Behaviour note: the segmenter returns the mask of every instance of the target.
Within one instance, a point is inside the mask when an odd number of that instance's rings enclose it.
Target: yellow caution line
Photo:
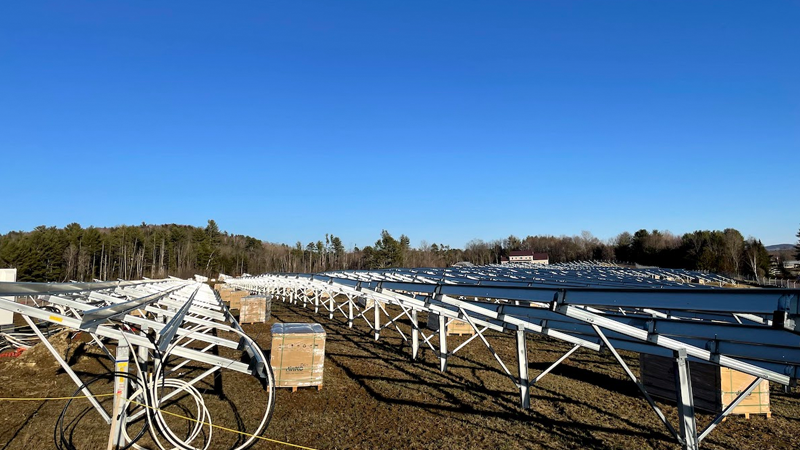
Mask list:
[[[127,400],[131,403],[140,406],[159,411],[165,414],[191,421],[196,422],[222,430],[250,437],[254,437],[258,439],[306,450],[316,450],[314,448],[293,444],[248,433],[201,421],[188,417],[149,406],[132,400]],[[0,397],[0,401],[48,401],[67,400],[87,398],[91,396],[81,396],[55,397]],[[107,397],[115,395],[114,393],[109,393],[105,394],[97,394],[90,397]]]
[[[317,450],[313,448],[272,439],[221,426],[184,416],[143,404],[133,400],[127,400],[135,405],[137,405],[154,410],[160,411],[165,414],[198,423],[233,433],[240,434],[243,436],[254,437],[263,441],[267,441],[289,446],[290,447],[300,448],[304,450]],[[89,395],[79,395],[72,397],[0,397],[0,401],[7,402],[38,402],[52,400],[73,400],[81,398],[89,398]],[[110,397],[115,394],[101,394],[93,395],[90,397]]]
[[[49,401],[64,400],[79,399],[93,397],[106,397],[116,395],[112,393],[106,394],[98,394],[90,396],[83,395],[83,396],[56,397],[42,397],[44,398],[28,397],[21,398],[15,397],[11,397],[1,398],[0,396],[0,401]]]
[[[316,449],[268,438],[244,432],[205,422],[178,414],[166,411],[143,404],[132,400],[128,400],[130,403],[154,410],[157,410],[165,414],[191,421],[222,430],[238,434],[249,437],[254,437],[258,439],[306,450],[316,450]]]

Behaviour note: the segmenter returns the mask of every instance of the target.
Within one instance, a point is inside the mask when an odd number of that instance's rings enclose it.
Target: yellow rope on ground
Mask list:
[[[157,410],[168,415],[203,424],[214,428],[250,437],[254,437],[258,439],[306,450],[316,450],[316,449],[299,445],[268,438],[232,429],[202,421],[189,417],[155,408],[129,399],[128,401],[133,404],[154,410]]]
[[[165,414],[191,421],[196,422],[222,430],[250,437],[254,437],[258,439],[297,448],[305,450],[316,450],[314,448],[293,444],[248,433],[201,421],[185,416],[155,408],[132,400],[127,400],[132,404],[159,411]],[[68,400],[86,398],[91,396],[81,396],[55,397],[43,397],[39,398],[35,397],[0,397],[0,401],[43,401]],[[106,397],[116,395],[113,393],[101,394],[92,395],[91,397]]]
[[[43,401],[68,400],[85,398],[94,397],[106,397],[116,395],[113,393],[109,393],[105,394],[97,394],[90,396],[83,395],[83,396],[54,397],[45,397],[41,398],[29,397],[8,397],[4,398],[0,397],[0,401]]]

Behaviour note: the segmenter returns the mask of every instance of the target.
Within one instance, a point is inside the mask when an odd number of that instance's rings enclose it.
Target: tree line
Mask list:
[[[0,236],[0,267],[17,267],[19,281],[81,281],[118,279],[162,278],[168,276],[189,277],[197,273],[214,278],[220,273],[233,275],[273,272],[318,272],[334,270],[373,269],[393,267],[446,267],[460,261],[467,261],[478,265],[498,263],[512,251],[525,250],[547,253],[551,262],[610,260],[642,265],[705,270],[735,276],[744,274],[762,276],[769,271],[769,255],[760,241],[754,238],[746,239],[735,229],[697,231],[679,236],[666,231],[640,230],[633,233],[625,232],[605,242],[584,231],[580,236],[530,236],[519,238],[515,236],[491,241],[471,240],[462,249],[424,241],[412,248],[409,236],[394,237],[385,229],[373,245],[346,249],[339,237],[329,233],[323,239],[303,245],[300,241],[293,246],[262,241],[255,238],[221,231],[213,219],[204,227],[173,224],[83,228],[75,222],[62,228],[40,226],[29,232],[17,231]]]

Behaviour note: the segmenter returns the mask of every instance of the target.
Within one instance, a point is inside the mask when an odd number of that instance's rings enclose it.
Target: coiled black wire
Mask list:
[[[78,450],[72,443],[71,439],[67,438],[67,431],[64,426],[64,421],[68,410],[73,400],[70,398],[67,402],[57,420],[54,430],[54,443],[57,450]],[[72,397],[77,397],[83,389],[88,387],[98,381],[110,378],[113,381],[115,377],[122,377],[126,378],[139,386],[139,380],[135,375],[125,372],[108,372],[108,373],[100,375],[84,383],[73,393]],[[139,440],[144,436],[147,431],[147,422],[144,421],[142,428],[132,440],[127,445],[119,447],[117,450],[126,450],[130,448]]]

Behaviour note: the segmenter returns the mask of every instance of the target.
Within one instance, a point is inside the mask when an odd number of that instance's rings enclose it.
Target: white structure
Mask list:
[[[13,328],[13,311],[0,310],[0,331],[4,331],[9,328]],[[6,269],[0,269],[0,282],[16,282],[17,268],[8,268]],[[0,297],[5,300],[15,301],[15,297]]]
[[[538,253],[526,250],[519,251],[510,251],[508,259],[504,258],[500,260],[502,264],[515,263],[523,263],[540,264],[545,265],[549,264],[549,258],[547,253]]]

